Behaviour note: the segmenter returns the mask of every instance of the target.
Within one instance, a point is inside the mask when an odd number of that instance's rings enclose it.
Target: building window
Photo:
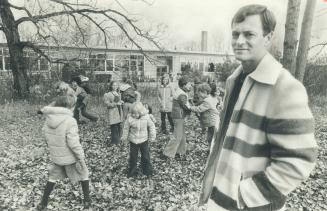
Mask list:
[[[40,71],[48,71],[49,69],[49,67],[48,60],[44,58],[41,58],[40,61]]]
[[[89,58],[90,66],[93,71],[105,71],[105,54],[98,54],[96,55],[90,55]]]
[[[107,59],[106,62],[106,71],[113,71],[114,69],[113,59]]]
[[[3,70],[3,52],[2,54],[3,49],[0,49],[0,70]]]
[[[123,55],[117,55],[115,58],[115,71],[126,72],[130,71],[129,70],[129,56]]]
[[[209,63],[207,72],[214,72],[215,71],[215,67],[214,63]]]
[[[2,55],[6,58],[4,59],[5,63],[5,70],[11,70],[10,59],[9,54],[9,50],[8,49],[4,49],[4,55]]]
[[[107,55],[106,60],[106,71],[114,71],[114,55]]]
[[[202,73],[204,70],[204,64],[203,63],[199,63],[199,69]]]

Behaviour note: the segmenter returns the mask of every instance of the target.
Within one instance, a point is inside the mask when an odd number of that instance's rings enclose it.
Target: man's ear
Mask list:
[[[274,32],[272,31],[266,35],[265,38],[265,47],[269,47],[271,43]]]

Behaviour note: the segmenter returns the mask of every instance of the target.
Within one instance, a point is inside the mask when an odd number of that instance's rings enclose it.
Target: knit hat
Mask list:
[[[85,82],[89,81],[89,78],[85,76],[81,75],[79,76],[81,81],[81,82]]]

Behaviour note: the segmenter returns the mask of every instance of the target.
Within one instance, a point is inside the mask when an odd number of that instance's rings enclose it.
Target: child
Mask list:
[[[169,75],[167,74],[162,77],[161,84],[158,91],[158,99],[160,103],[161,123],[161,130],[164,134],[168,134],[166,127],[166,115],[167,117],[171,127],[170,130],[172,133],[174,129],[174,124],[171,115],[172,107],[173,95],[174,91],[172,87],[169,83]]]
[[[54,87],[56,95],[59,96],[69,96],[73,98],[74,98],[75,104],[77,99],[75,95],[75,91],[69,86],[70,85],[64,82],[60,81],[56,83]],[[49,106],[54,106],[55,104],[55,100],[48,105]],[[42,111],[38,109],[37,114],[42,114]]]
[[[111,132],[111,142],[110,144],[119,144],[120,143],[121,131],[121,124],[123,121],[123,112],[122,107],[123,103],[121,99],[121,95],[119,91],[119,86],[117,82],[115,81],[111,81],[109,85],[109,92],[104,94],[104,101],[107,107],[108,112],[108,116]],[[109,144],[108,142],[107,145],[109,145]]]
[[[76,120],[73,117],[73,110],[75,102],[74,98],[70,96],[59,96],[55,102],[54,106],[47,106],[42,109],[43,114],[46,116],[46,120],[43,129],[49,150],[50,158],[51,162],[49,172],[49,178],[45,188],[41,203],[38,205],[37,210],[45,210],[48,203],[49,196],[53,189],[57,180],[63,179],[67,177],[74,183],[80,180],[84,196],[84,209],[89,209],[91,202],[89,195],[89,182],[88,175],[89,173],[86,165],[84,152],[79,140],[78,128]]]
[[[215,130],[215,127],[218,120],[219,114],[217,108],[217,106],[219,102],[217,97],[216,96],[216,86],[210,86],[206,83],[201,83],[197,88],[197,90],[199,97],[203,99],[203,100],[200,105],[196,106],[191,106],[189,107],[191,111],[195,112],[200,113],[200,119],[202,123],[203,127],[208,128],[207,133],[207,141],[210,147],[212,141]]]
[[[141,102],[137,102],[133,104],[133,105],[130,113],[127,118],[124,124],[123,134],[122,141],[128,140],[130,144],[129,164],[127,177],[131,177],[136,176],[137,172],[137,167],[138,151],[142,152],[141,153],[141,166],[144,174],[148,176],[152,176],[153,172],[152,166],[150,160],[149,146],[148,145],[149,141],[154,141],[156,137],[156,132],[154,124],[147,113],[146,109]]]
[[[178,83],[180,87],[176,90],[173,101],[172,113],[172,117],[174,122],[174,138],[170,139],[163,152],[161,155],[162,159],[172,158],[176,155],[180,157],[186,154],[186,146],[185,123],[185,118],[189,115],[190,111],[187,105],[188,103],[188,96],[187,92],[189,92],[192,86],[192,85],[188,78],[184,76],[180,78]],[[180,159],[185,159],[185,157],[184,157]]]
[[[80,76],[78,76],[72,78],[72,88],[74,89],[77,100],[76,105],[74,111],[74,116],[78,123],[80,123],[79,120],[79,111],[81,111],[81,114],[85,117],[92,121],[96,122],[98,119],[97,117],[91,114],[86,111],[87,103],[89,96],[89,95],[82,86],[82,81]]]
[[[148,113],[148,114],[150,118],[153,122],[155,124],[156,124],[156,120],[152,113],[152,107],[146,103],[145,102],[144,107],[147,109]]]

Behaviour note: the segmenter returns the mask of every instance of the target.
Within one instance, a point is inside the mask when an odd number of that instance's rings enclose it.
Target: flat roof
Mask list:
[[[213,56],[235,56],[232,54],[220,53],[212,52],[192,51],[188,51],[168,50],[163,50],[157,49],[159,50],[149,49],[144,49],[140,50],[138,49],[118,48],[106,48],[102,46],[100,47],[83,47],[63,46],[54,46],[38,45],[38,47],[43,48],[48,48],[58,50],[72,50],[93,51],[97,51],[104,52],[102,51],[119,52],[127,52],[142,53],[142,51],[145,53],[154,53],[166,55],[165,54],[171,55],[174,54],[192,55]],[[7,43],[0,43],[1,48],[2,47],[7,47]]]

